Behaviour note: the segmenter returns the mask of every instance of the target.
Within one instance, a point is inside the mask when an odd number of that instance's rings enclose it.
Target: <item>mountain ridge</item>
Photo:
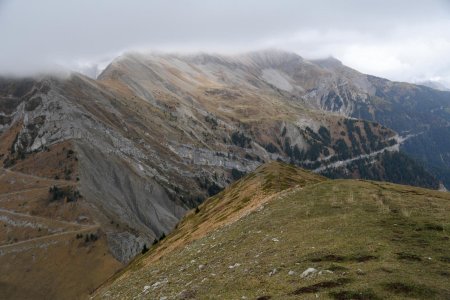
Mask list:
[[[356,298],[373,299],[396,297],[445,297],[450,294],[446,285],[446,251],[441,243],[448,243],[445,230],[449,225],[446,219],[450,197],[446,193],[381,182],[358,180],[330,180],[288,165],[274,162],[262,166],[187,214],[174,231],[101,286],[93,295],[94,299],[116,298],[125,299],[165,298],[171,299],[186,298],[209,299],[216,297],[225,299],[266,297],[271,298],[295,299],[312,295],[340,299]],[[211,227],[210,218],[224,219],[223,226]],[[249,186],[262,185],[257,190],[267,193],[262,199]],[[433,204],[434,209],[423,204],[425,198]],[[419,275],[416,268],[428,270]],[[250,203],[257,204],[250,210],[246,209]],[[240,217],[233,218],[233,213]]]
[[[409,124],[411,116],[420,115],[411,135],[416,137],[418,130],[430,130],[437,135],[425,135],[434,142],[440,141],[435,150],[445,160],[448,149],[438,137],[439,130],[445,130],[448,120],[446,93],[435,94],[433,90],[376,79],[334,63],[337,72],[324,68],[293,54],[269,51],[233,57],[209,55],[189,56],[163,55],[122,57],[108,66],[97,81],[77,73],[63,78],[54,76],[23,80],[1,78],[0,86],[0,155],[5,169],[54,180],[57,187],[49,186],[36,195],[23,194],[17,204],[23,212],[43,216],[46,207],[53,212],[52,218],[71,219],[74,215],[66,213],[72,208],[78,215],[75,222],[92,221],[99,225],[97,240],[86,243],[82,247],[106,245],[108,259],[115,260],[114,266],[125,264],[155,240],[170,233],[184,214],[238,179],[264,163],[277,160],[316,170],[323,167],[329,177],[375,179],[438,188],[439,182],[421,166],[405,154],[396,152],[403,149],[405,142],[398,132],[389,128],[392,124],[401,129]],[[20,228],[15,228],[6,241],[13,242],[16,232],[20,243],[24,238]],[[431,98],[419,105],[412,92]],[[408,153],[422,154],[423,147],[413,147]],[[57,274],[48,271],[46,280],[51,282]],[[397,121],[389,111],[402,111]],[[64,181],[72,182],[72,190],[65,190]],[[447,171],[444,166],[438,173],[443,179]],[[75,236],[70,245],[80,242]],[[52,199],[56,190],[57,206]],[[411,137],[407,142],[416,146]],[[34,268],[30,276],[39,273]],[[368,118],[355,119],[366,114]],[[33,203],[39,203],[37,212]],[[409,111],[403,109],[408,103]]]

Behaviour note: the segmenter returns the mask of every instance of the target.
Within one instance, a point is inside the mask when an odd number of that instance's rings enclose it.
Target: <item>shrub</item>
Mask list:
[[[237,180],[241,178],[245,175],[245,172],[243,172],[235,168],[233,168],[231,172],[232,178],[235,180]]]
[[[318,132],[321,137],[324,144],[329,145],[331,142],[331,137],[330,133],[328,129],[322,126],[321,125]]]
[[[338,139],[333,147],[333,148],[337,153],[337,155],[342,159],[346,159],[351,157],[349,149],[347,145],[343,139]]]
[[[69,202],[73,202],[78,200],[81,196],[78,190],[74,190],[73,187],[67,187],[61,188],[57,186],[54,186],[49,188],[49,199],[51,202],[54,201],[65,199]]]
[[[209,196],[212,196],[218,193],[223,189],[214,182],[212,184],[208,186],[208,192]]]
[[[205,121],[211,124],[213,129],[215,129],[218,125],[218,123],[215,117],[207,115],[206,117],[205,115]]]
[[[284,150],[286,154],[290,157],[292,157],[293,151],[291,147],[290,139],[288,138],[286,138],[284,142]]]
[[[313,161],[319,158],[322,147],[322,145],[318,143],[312,143],[310,146],[309,150],[307,152],[307,158],[308,158]]]
[[[232,143],[243,148],[250,148],[250,145],[251,139],[244,134],[240,132],[233,132],[231,135],[231,139]]]
[[[293,157],[297,160],[303,160],[304,156],[304,155],[303,151],[299,149],[298,145],[297,144],[294,146],[293,153]]]
[[[69,158],[74,154],[74,151],[70,149],[67,151],[67,153],[66,157]]]
[[[276,153],[278,152],[278,148],[271,142],[269,142],[266,146],[265,144],[265,148],[268,152],[272,153]]]
[[[94,242],[98,240],[98,238],[97,234],[93,233],[89,233],[91,234],[86,234],[84,242],[86,243],[90,242]],[[82,237],[81,233],[80,235],[80,239]]]

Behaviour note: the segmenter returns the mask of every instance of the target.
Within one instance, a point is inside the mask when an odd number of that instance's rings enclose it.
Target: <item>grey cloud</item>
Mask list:
[[[170,1],[92,0],[65,1],[51,0],[31,1],[19,0],[0,0],[0,36],[2,40],[2,48],[0,54],[0,73],[25,74],[53,70],[59,66],[95,73],[97,62],[104,64],[118,54],[131,49],[149,49],[179,51],[195,51],[236,52],[272,47],[293,51],[308,58],[332,55],[342,60],[347,64],[366,72],[399,80],[415,80],[419,78],[441,78],[450,82],[450,60],[445,53],[450,47],[450,6],[448,1],[360,0],[337,1],[333,0],[309,1],[280,0],[274,1],[238,0],[174,0]],[[377,65],[374,59],[382,60]]]

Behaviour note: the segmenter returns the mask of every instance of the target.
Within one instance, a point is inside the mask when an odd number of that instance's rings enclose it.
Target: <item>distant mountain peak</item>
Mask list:
[[[323,59],[319,59],[313,60],[311,61],[325,68],[331,69],[344,66],[342,62],[336,58],[332,56],[330,56],[328,57]]]

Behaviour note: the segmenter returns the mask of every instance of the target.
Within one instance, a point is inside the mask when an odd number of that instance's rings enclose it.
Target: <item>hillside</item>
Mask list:
[[[49,179],[44,177],[30,175],[15,171],[0,169],[0,295],[0,299],[80,299],[85,297],[114,272],[124,266],[110,254],[105,233],[95,219],[95,213],[87,202],[78,195],[75,181]]]
[[[396,140],[399,148],[420,161],[433,175],[448,185],[450,166],[448,162],[449,152],[444,137],[449,137],[450,115],[450,92],[436,90],[423,86],[391,81],[364,74],[345,66],[339,61],[333,58],[309,61],[296,54],[277,50],[266,50],[230,56],[204,54],[188,55],[162,54],[128,54],[118,58],[106,68],[99,78],[103,82],[128,90],[152,103],[163,107],[173,118],[182,119],[186,112],[196,108],[213,123],[234,123],[242,133],[271,152],[279,153],[303,167],[312,168],[306,161],[327,160],[332,163],[344,157],[333,154],[344,141],[351,156],[368,153],[386,146],[370,140],[379,136],[378,129],[372,136],[370,122],[363,122],[353,130],[350,122],[339,120],[336,116],[376,122],[396,132],[400,137]],[[328,144],[317,134],[321,126],[330,131],[332,143]],[[387,180],[379,170],[374,177]],[[205,134],[214,141],[214,135],[209,131]],[[343,149],[339,149],[340,154],[345,156]],[[194,132],[202,129],[193,127]]]
[[[1,172],[14,175],[15,194],[4,193],[0,207],[10,227],[4,227],[1,235],[16,257],[4,256],[5,260],[27,261],[22,255],[32,255],[38,261],[56,253],[68,264],[66,269],[78,275],[79,266],[91,261],[88,255],[76,255],[81,261],[66,258],[80,251],[90,253],[96,248],[102,255],[93,271],[94,280],[80,276],[73,293],[84,294],[131,260],[145,247],[171,232],[186,212],[265,163],[276,161],[290,163],[332,178],[361,178],[394,182],[437,189],[440,180],[446,182],[448,149],[445,138],[448,134],[448,94],[423,87],[392,82],[362,74],[346,67],[334,59],[308,61],[293,53],[270,50],[230,56],[206,54],[179,55],[159,53],[143,54],[129,53],[115,59],[96,80],[73,72],[65,77],[45,75],[32,78],[0,78],[0,146]],[[61,270],[44,263],[34,270],[42,270],[49,285],[41,291],[29,291],[56,295],[75,282],[70,276],[61,276]],[[43,276],[26,265],[7,280],[8,291],[17,291],[24,271],[30,284]],[[68,234],[56,250],[48,246],[46,235],[52,235],[54,227]],[[46,223],[50,230],[31,229],[24,219]],[[96,237],[92,244],[76,238],[83,229]],[[27,240],[38,250],[28,250],[20,246]],[[0,273],[9,274],[11,265],[1,264]],[[57,202],[52,200],[55,194],[60,195]],[[409,126],[412,130],[409,135],[404,130]]]
[[[356,299],[431,298],[442,299],[450,297],[448,285],[449,269],[449,221],[450,197],[447,193],[381,182],[350,180],[329,180],[283,164],[273,163],[259,168],[200,206],[198,211],[191,211],[168,237],[158,243],[97,290],[93,298],[118,299],[283,299],[312,298]]]

